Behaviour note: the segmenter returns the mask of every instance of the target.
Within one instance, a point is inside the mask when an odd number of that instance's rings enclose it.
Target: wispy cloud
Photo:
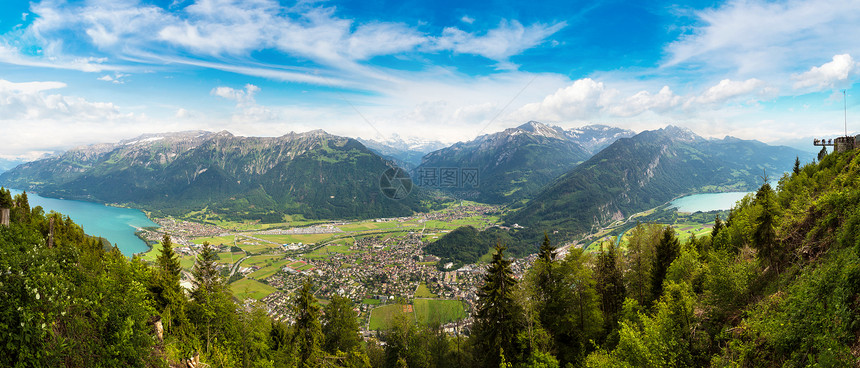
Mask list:
[[[810,70],[793,76],[796,81],[793,88],[798,89],[810,88],[814,90],[820,90],[844,87],[849,84],[851,76],[857,74],[860,63],[854,61],[850,54],[848,54],[834,55],[831,61],[820,66],[813,66]]]
[[[812,64],[821,55],[832,54],[834,49],[860,54],[860,46],[851,35],[860,34],[860,1],[792,0],[774,2],[762,0],[731,0],[717,7],[695,12],[694,16],[703,24],[693,29],[691,33],[668,45],[666,51],[668,55],[663,67],[694,65],[712,70],[723,70],[743,76],[765,75],[773,71],[790,71],[799,64]]]

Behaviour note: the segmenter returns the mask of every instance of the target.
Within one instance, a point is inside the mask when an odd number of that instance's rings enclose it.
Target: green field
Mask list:
[[[231,246],[234,242],[234,236],[230,236],[212,237],[206,237],[196,238],[192,240],[193,243],[198,244],[203,244],[203,242],[209,242],[209,244],[215,246],[222,245],[226,245]]]
[[[356,250],[350,250],[350,246],[344,245],[328,245],[319,248],[309,253],[303,255],[304,258],[328,258],[331,253],[338,253],[349,254],[356,253]]]
[[[401,226],[401,223],[396,221],[388,222],[382,222],[366,221],[364,222],[353,223],[345,225],[338,226],[341,230],[348,231],[362,231],[367,230],[386,229],[393,228]]]
[[[403,315],[403,305],[397,304],[390,304],[378,307],[371,310],[369,324],[369,329],[372,330],[388,329],[392,326],[397,316]]]
[[[414,299],[413,312],[405,313],[407,317],[415,319],[419,324],[426,325],[438,325],[455,321],[467,317],[464,304],[458,300],[426,299]],[[371,310],[369,325],[369,330],[377,330],[390,328],[398,316],[404,314],[404,305],[398,304],[391,304],[381,306]]]
[[[246,266],[251,265],[258,265],[262,266],[264,264],[274,262],[283,259],[285,255],[260,255],[252,256],[246,259],[242,264]]]
[[[282,244],[296,243],[313,244],[325,240],[334,236],[336,234],[291,234],[287,235],[254,235],[255,237],[266,240]]]
[[[378,305],[382,302],[378,299],[376,299],[366,298],[362,300],[363,305],[364,304],[371,305]]]
[[[418,285],[414,294],[415,299],[416,298],[434,298],[438,297],[437,295],[432,293],[426,285],[423,282]]]
[[[258,300],[259,300],[278,290],[270,285],[268,285],[246,277],[231,284],[230,287],[235,296],[242,299],[252,298]]]
[[[464,305],[460,300],[425,299],[416,299],[414,302],[414,312],[416,320],[421,324],[431,326],[444,324],[468,317]]]
[[[270,251],[271,250],[280,248],[280,246],[272,244],[266,243],[259,244],[239,244],[238,246],[247,252],[251,254],[258,254]]]
[[[273,263],[260,269],[255,271],[248,275],[250,277],[255,279],[262,280],[268,277],[273,275],[282,269],[282,267],[293,262],[288,259],[283,259]]]
[[[217,254],[219,259],[215,262],[223,264],[230,264],[241,259],[246,256],[244,252],[221,252]]]

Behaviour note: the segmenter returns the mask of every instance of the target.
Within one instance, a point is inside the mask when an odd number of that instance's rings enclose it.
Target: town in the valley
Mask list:
[[[316,287],[316,297],[324,303],[335,294],[353,299],[365,335],[370,336],[374,330],[385,328],[396,314],[404,312],[424,323],[435,325],[451,333],[457,333],[470,323],[469,317],[477,299],[476,292],[484,271],[485,266],[474,264],[455,268],[450,264],[439,265],[439,258],[423,252],[424,246],[460,226],[471,225],[480,228],[498,225],[499,207],[479,204],[460,204],[443,210],[406,217],[377,219],[354,222],[338,222],[318,223],[300,227],[261,228],[237,230],[215,225],[169,218],[156,218],[159,228],[141,229],[139,235],[154,247],[142,257],[155,260],[162,234],[170,235],[184,271],[182,285],[191,288],[191,269],[203,243],[207,242],[218,251],[218,267],[229,282],[234,295],[248,303],[259,303],[275,318],[289,320],[291,316],[292,294],[308,277]],[[533,256],[514,260],[513,269],[519,278],[532,261]]]

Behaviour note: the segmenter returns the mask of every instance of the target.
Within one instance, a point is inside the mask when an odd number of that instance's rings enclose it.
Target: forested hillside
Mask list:
[[[535,262],[521,279],[515,279],[502,245],[497,247],[478,292],[478,301],[467,338],[452,337],[432,327],[419,326],[405,316],[378,337],[381,342],[360,343],[351,301],[335,298],[323,309],[314,298],[310,281],[292,295],[293,315],[289,323],[271,321],[259,309],[235,305],[222,279],[212,272],[209,250],[203,252],[194,267],[195,285],[187,295],[178,288],[179,267],[168,243],[155,265],[127,259],[87,238],[80,228],[58,214],[45,215],[39,208],[29,210],[25,198],[0,195],[0,207],[12,207],[12,225],[0,228],[0,316],[0,366],[177,366],[190,358],[215,367],[338,367],[542,367],[581,366],[593,367],[856,366],[860,360],[860,161],[857,150],[828,156],[782,177],[775,189],[766,183],[739,203],[725,221],[717,220],[712,234],[681,243],[671,227],[643,223],[632,230],[623,249],[608,243],[596,254],[574,249],[560,255],[547,237]],[[53,247],[47,246],[49,219],[54,217]],[[154,327],[160,319],[165,331],[161,340]]]
[[[47,196],[81,199],[110,203],[127,203],[164,215],[181,216],[193,211],[205,210],[228,218],[280,222],[285,214],[298,214],[308,218],[344,219],[404,216],[421,209],[417,193],[399,201],[386,198],[379,189],[379,178],[391,165],[355,140],[328,134],[319,130],[303,133],[292,133],[279,137],[239,137],[228,133],[189,132],[140,137],[117,144],[95,145],[75,149],[56,157],[25,164],[0,175],[0,184],[24,190],[33,190]]]
[[[729,137],[721,140],[707,140],[685,129],[670,126],[663,129],[643,132],[631,138],[622,138],[542,189],[525,207],[509,215],[505,221],[545,231],[560,231],[571,236],[580,235],[636,213],[659,206],[678,196],[692,193],[754,190],[758,179],[766,172],[772,175],[778,175],[790,169],[797,156],[805,163],[812,159],[812,155],[787,147],[771,146],[755,141],[747,141]]]

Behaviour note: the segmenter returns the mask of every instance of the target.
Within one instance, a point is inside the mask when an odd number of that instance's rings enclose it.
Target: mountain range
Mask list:
[[[531,197],[544,186],[619,138],[632,136],[636,132],[606,126],[594,125],[568,130],[534,121],[530,121],[518,127],[480,136],[470,141],[457,143],[449,147],[432,152],[423,157],[421,164],[413,171],[413,179],[421,186],[436,187],[450,192],[459,197],[485,203],[502,204],[520,204]],[[457,181],[444,183],[442,179],[444,171],[463,176],[463,170],[475,170],[478,177],[474,182]]]
[[[394,133],[390,138],[384,141],[378,141],[371,139],[355,138],[372,151],[386,159],[391,160],[400,167],[407,170],[413,170],[416,166],[420,165],[422,157],[428,153],[448,146],[441,142],[433,140],[424,140],[412,138],[403,138]]]
[[[277,222],[283,220],[283,214],[297,214],[309,218],[364,218],[408,215],[422,208],[416,195],[397,201],[385,197],[379,189],[380,175],[394,165],[372,152],[356,140],[332,135],[320,130],[303,133],[291,133],[278,137],[237,137],[225,131],[216,133],[197,131],[143,136],[113,144],[99,144],[73,149],[61,155],[21,165],[0,175],[0,184],[10,187],[35,191],[48,196],[89,200],[111,203],[126,203],[166,214],[179,215],[203,209],[237,218]]]
[[[573,234],[582,234],[637,213],[663,204],[680,195],[707,192],[753,190],[762,184],[762,176],[777,178],[792,167],[797,157],[804,162],[812,161],[813,154],[782,146],[772,146],[756,141],[727,137],[723,139],[705,139],[686,129],[670,126],[663,129],[643,132],[632,137],[620,139],[546,186],[524,207],[508,216],[506,222],[549,230],[562,229]]]

